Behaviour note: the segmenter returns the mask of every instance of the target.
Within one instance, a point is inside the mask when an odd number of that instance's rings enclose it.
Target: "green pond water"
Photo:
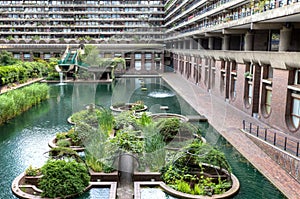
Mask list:
[[[5,199],[16,198],[12,193],[10,188],[11,184],[15,177],[22,173],[30,165],[37,167],[42,166],[47,159],[45,152],[49,151],[48,142],[54,137],[57,132],[67,131],[72,126],[67,123],[67,119],[71,114],[80,110],[84,109],[87,104],[94,103],[108,108],[112,104],[119,102],[134,102],[138,100],[143,100],[151,112],[155,113],[160,112],[165,112],[176,113],[186,115],[193,115],[197,113],[183,100],[178,96],[159,78],[154,78],[141,80],[136,78],[128,78],[126,79],[121,79],[112,84],[89,84],[85,83],[77,84],[68,84],[60,86],[51,83],[50,98],[46,101],[22,114],[4,125],[0,126],[0,175],[0,198]],[[219,147],[227,156],[232,167],[233,172],[238,178],[241,184],[241,188],[239,194],[234,198],[248,199],[259,198],[268,199],[285,198],[282,194],[228,143],[207,123],[203,123],[199,126],[205,133],[205,138],[214,145]],[[102,189],[93,189],[79,197],[81,199],[100,199],[108,198],[109,189],[104,188]],[[161,110],[160,106],[168,106],[169,110]],[[147,91],[142,91],[141,86],[147,87]]]

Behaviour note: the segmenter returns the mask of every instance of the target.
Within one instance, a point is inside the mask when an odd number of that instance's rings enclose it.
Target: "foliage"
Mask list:
[[[88,142],[93,138],[93,134],[97,133],[97,129],[94,128],[88,124],[84,122],[78,122],[77,121],[75,130],[79,140],[80,140],[80,142],[83,146]]]
[[[99,116],[101,113],[102,112],[98,109],[94,109],[94,111],[84,110],[74,113],[71,117],[71,121],[75,123],[80,122],[84,122],[88,124],[93,127],[98,127]]]
[[[25,171],[25,175],[28,176],[35,176],[39,175],[41,171],[40,170],[39,168],[34,168],[31,164]]]
[[[63,197],[74,194],[82,193],[88,185],[90,180],[90,176],[88,175],[88,171],[83,163],[79,163],[73,160],[56,160],[50,159],[41,169],[43,176],[39,183],[39,188],[43,190],[41,197],[48,197],[52,198],[59,197]]]
[[[144,109],[144,102],[142,101],[138,101],[136,102],[132,105],[131,110],[137,111],[140,110]]]
[[[135,153],[142,153],[144,149],[144,141],[141,140],[136,134],[136,132],[132,132],[132,131],[127,130],[125,131],[119,131],[115,137],[111,139],[111,143],[112,143],[117,147],[125,151]]]
[[[70,145],[74,145],[79,146],[82,144],[80,139],[78,135],[78,131],[75,131],[74,128],[72,128],[67,132],[61,132],[56,134],[57,144],[58,146],[58,142],[61,140],[64,140],[60,143],[62,144],[66,144],[68,143],[64,141],[68,138],[70,138]]]
[[[0,66],[4,66],[11,65],[15,64],[17,61],[18,60],[14,58],[11,52],[5,51],[7,50],[4,50],[0,51]]]
[[[107,172],[111,171],[113,166],[115,154],[117,153],[117,148],[113,146],[114,145],[107,140],[107,136],[100,132],[97,133],[93,134],[92,134],[90,138],[88,143],[86,143],[85,151],[86,157],[86,164],[92,169],[97,172],[101,172],[102,171]]]
[[[112,64],[114,67],[115,68],[117,69],[120,65],[121,67],[121,69],[125,69],[126,67],[126,62],[124,58],[116,58],[118,57],[114,58]]]
[[[0,67],[0,71],[1,83],[3,85],[16,82],[17,83],[22,83],[26,82],[29,78],[35,78],[39,77],[46,76],[51,69],[50,65],[46,62],[40,59],[36,59],[38,60],[34,62],[17,62],[12,65],[7,65]],[[14,62],[9,62],[12,63]]]
[[[157,127],[159,130],[164,139],[165,142],[172,140],[176,135],[179,131],[180,127],[180,120],[177,118],[165,118],[160,120],[159,120],[157,124]]]
[[[40,84],[36,83],[38,84],[33,84],[20,89],[14,90],[4,94],[0,95],[0,124],[1,124],[29,109],[31,107],[38,104],[42,101],[48,98],[49,85],[45,84]]]
[[[122,129],[133,128],[136,126],[136,120],[134,116],[132,111],[124,111],[122,112],[115,117],[115,124],[114,128],[118,130],[118,129]]]
[[[136,119],[136,122],[139,126],[144,127],[145,127],[153,123],[152,117],[147,115],[144,111],[141,115],[141,117]]]
[[[201,142],[200,140],[196,139],[190,144],[181,151],[174,156],[173,160],[161,169],[162,177],[165,183],[177,190],[185,193],[197,195],[208,195],[219,194],[223,193],[231,187],[231,182],[229,178],[222,180],[220,176],[220,170],[216,171],[216,169],[208,165],[214,164],[215,165],[222,166],[230,172],[230,168],[225,158],[223,153],[218,151],[209,145]],[[219,175],[218,179],[207,177],[207,171],[209,175]]]
[[[114,126],[115,120],[114,122],[114,117],[111,111],[109,110],[104,109],[102,110],[98,113],[98,115],[99,125],[102,132],[107,134],[108,136],[112,131]]]
[[[71,141],[66,139],[61,139],[57,141],[56,145],[60,147],[70,147],[71,145]]]

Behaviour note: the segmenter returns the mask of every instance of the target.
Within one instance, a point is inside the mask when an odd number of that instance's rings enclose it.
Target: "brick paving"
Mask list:
[[[244,134],[240,130],[242,127],[242,121],[243,119],[257,124],[261,126],[267,126],[254,118],[239,110],[223,100],[213,95],[187,80],[178,74],[174,73],[165,73],[161,77],[175,90],[200,114],[206,117],[211,125],[229,142],[250,162],[268,179],[288,198],[293,199],[300,199],[300,184],[293,178],[274,161]]]

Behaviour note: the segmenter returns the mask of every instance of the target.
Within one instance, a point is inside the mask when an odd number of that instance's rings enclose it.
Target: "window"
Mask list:
[[[151,70],[151,64],[152,66],[151,62],[147,61],[145,63],[145,67],[147,71]]]
[[[292,102],[293,100],[292,104],[293,104],[291,116],[292,116],[292,122],[294,126],[294,128],[298,128],[299,127],[300,115],[300,95],[296,94],[293,93],[292,96]]]
[[[135,61],[135,69],[137,70],[141,70],[141,61]]]
[[[248,95],[247,98],[248,96],[247,101],[250,106],[252,103],[252,88],[253,90],[252,84],[248,84],[248,93],[247,91]]]
[[[268,113],[268,116],[271,112],[271,104],[272,94],[272,90],[268,89],[268,88],[267,86],[266,90],[265,105],[265,109],[267,115]]]
[[[294,76],[294,85],[299,85],[300,83],[300,69],[295,69]]]
[[[24,59],[30,59],[31,55],[28,53],[24,53]]]
[[[141,59],[141,54],[139,53],[135,53],[135,59]]]
[[[231,98],[234,99],[236,98],[236,90],[237,74],[237,65],[236,61],[232,61],[231,64],[231,69],[230,76],[231,80],[229,81],[231,81],[231,85],[229,86],[231,86],[230,90],[231,94]]]
[[[150,53],[146,53],[145,55],[145,59],[152,59],[152,54]]]

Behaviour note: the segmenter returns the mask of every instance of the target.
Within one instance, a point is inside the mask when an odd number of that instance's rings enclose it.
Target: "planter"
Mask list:
[[[163,118],[177,118],[182,122],[188,122],[189,119],[185,116],[177,114],[167,113],[161,113],[157,114],[153,114],[151,115],[153,119],[153,120],[157,120]]]
[[[90,177],[91,175],[91,180],[92,182],[107,181],[114,181],[118,182],[119,180],[119,178],[118,171],[116,171],[109,173],[100,172],[96,172],[91,169],[89,169]]]
[[[135,103],[128,103],[123,105],[117,106],[110,106],[110,109],[115,112],[119,113],[125,111],[133,111],[132,108],[134,104]],[[141,112],[146,111],[148,107],[145,104],[144,107],[142,109],[134,110],[136,112]]]

